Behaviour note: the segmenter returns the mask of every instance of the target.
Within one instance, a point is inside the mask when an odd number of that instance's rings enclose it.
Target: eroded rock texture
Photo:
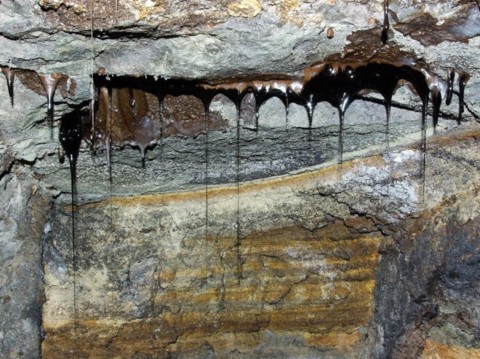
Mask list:
[[[430,357],[456,351],[476,355],[478,342],[478,310],[474,304],[479,294],[476,281],[478,248],[478,128],[430,141],[424,203],[422,196],[423,184],[418,172],[419,150],[409,148],[393,151],[389,159],[373,156],[336,167],[236,186],[217,186],[192,192],[111,199],[79,207],[76,213],[77,225],[76,320],[74,314],[71,249],[69,207],[61,203],[55,210],[52,236],[47,240],[45,278],[48,289],[43,323],[46,334],[42,349],[45,357],[63,357],[76,350],[80,357],[102,358],[112,355],[128,358],[133,357],[334,357]],[[453,166],[450,157],[462,152]]]
[[[55,267],[57,260],[47,260],[46,280],[50,288],[44,314],[47,336],[43,346],[46,357],[63,357],[76,346],[81,356],[96,357],[118,356],[122,357],[149,356],[165,357],[169,355],[205,357],[213,356],[230,357],[315,355],[317,346],[323,346],[333,354],[350,353],[363,338],[362,333],[371,319],[374,284],[374,271],[378,262],[379,233],[352,232],[341,222],[325,222],[325,228],[315,230],[306,228],[305,219],[323,220],[309,213],[311,209],[292,186],[287,186],[281,181],[272,188],[265,184],[242,187],[240,197],[240,219],[236,212],[236,188],[222,188],[209,190],[208,217],[206,221],[205,191],[107,201],[80,209],[77,216],[79,266],[77,272],[77,339],[73,341],[72,300],[72,284],[68,277],[59,277],[72,267]],[[53,226],[54,235],[49,249],[64,258],[68,257],[71,250],[61,239],[69,235],[63,231],[62,221],[69,222],[68,214]],[[298,180],[307,187],[313,177]],[[239,219],[239,238],[235,227]],[[94,228],[80,224],[95,223]],[[370,221],[364,220],[366,226],[371,225]]]
[[[0,357],[10,358],[209,358],[474,358],[480,356],[479,269],[479,198],[480,12],[476,1],[391,1],[387,9],[382,1],[233,0],[223,1],[93,1],[3,0],[0,4],[0,178],[2,205],[0,209]],[[403,81],[393,96],[391,110],[379,94],[364,92],[349,105],[341,129],[337,105],[322,102],[313,110],[299,100],[286,106],[281,97],[270,99],[257,109],[254,93],[247,93],[240,104],[220,95],[211,100],[209,122],[205,123],[204,102],[184,92],[186,83],[202,84],[202,88],[270,80],[298,81],[315,62],[342,63],[341,71],[373,60],[419,68],[429,83],[428,130],[422,124],[422,95]],[[75,119],[81,122],[83,140],[78,158],[75,206],[71,202],[70,168],[57,137],[73,136],[80,127],[68,126]],[[146,92],[142,82],[179,80],[162,102],[158,100],[164,92]],[[112,89],[110,84],[121,75],[132,85]],[[452,104],[447,107],[449,76],[454,75]],[[143,169],[136,141],[147,144]],[[432,114],[440,115],[435,135],[431,123]],[[66,147],[66,158],[77,150]],[[340,144],[344,163],[338,164]],[[462,80],[467,84],[462,102]],[[463,105],[461,125],[456,124]],[[439,95],[443,104],[437,114]]]
[[[43,237],[48,217],[50,202],[36,182],[23,176],[6,175],[1,178],[0,183],[2,190],[2,209],[0,213],[0,258],[2,265],[2,270],[0,274],[0,305],[2,309],[0,316],[0,353],[4,358],[38,357],[42,339],[41,320],[41,309],[44,301],[42,256],[43,248]]]

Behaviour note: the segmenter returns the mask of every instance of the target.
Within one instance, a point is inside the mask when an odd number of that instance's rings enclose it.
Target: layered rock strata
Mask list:
[[[480,27],[478,1],[394,1],[318,1],[302,0],[176,1],[5,0],[0,2],[0,175],[1,198],[0,219],[0,358],[85,357],[95,358],[216,357],[321,357],[346,358],[477,357],[479,352],[478,271],[478,123],[480,110],[479,43]],[[334,64],[343,73],[354,63],[366,65],[374,58],[421,69],[429,86],[428,118],[439,116],[436,135],[422,120],[422,95],[403,82],[392,97],[391,122],[386,122],[385,99],[366,92],[348,107],[342,133],[338,113],[343,101],[309,107],[310,99],[288,105],[288,118],[282,98],[269,99],[259,109],[252,92],[238,105],[220,96],[213,99],[207,124],[202,101],[189,96],[166,97],[160,117],[158,97],[137,92],[139,78],[219,86],[263,85],[273,79],[295,82],[318,63]],[[108,133],[107,119],[137,118],[145,101],[155,116],[143,169],[138,152],[119,140],[107,155],[106,135],[93,146],[87,133],[78,155],[73,238],[70,171],[60,149],[59,137],[66,139],[77,129],[60,127],[79,114],[91,126],[89,108],[95,103],[99,128]],[[107,80],[124,76],[137,86],[113,91],[110,111],[108,86],[91,87],[96,78]],[[131,136],[120,126],[112,138],[121,139]],[[340,134],[343,138],[343,165],[338,165]],[[452,106],[438,109],[439,100],[446,103],[453,92]],[[462,123],[457,129],[456,120],[464,104]]]

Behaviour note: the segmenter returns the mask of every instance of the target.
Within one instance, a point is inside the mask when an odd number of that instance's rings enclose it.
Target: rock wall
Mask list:
[[[476,1],[395,1],[388,4],[389,29],[384,26],[384,1],[286,1],[254,0],[224,1],[61,1],[5,0],[0,3],[0,66],[4,75],[14,71],[12,104],[6,82],[0,89],[0,181],[2,204],[0,211],[0,356],[7,358],[102,358],[309,357],[332,358],[480,358],[478,263],[479,249],[479,159],[478,150],[480,102],[479,52],[480,12]],[[202,101],[191,96],[167,97],[160,117],[157,105],[150,105],[150,115],[166,131],[147,152],[144,169],[137,148],[116,145],[111,152],[111,181],[104,142],[92,152],[88,137],[84,138],[78,161],[76,205],[72,207],[69,162],[60,163],[59,124],[73,113],[89,118],[93,73],[106,79],[125,74],[130,82],[172,78],[216,85],[223,82],[298,78],[304,69],[321,61],[369,61],[373,56],[421,64],[442,89],[450,67],[457,71],[451,107],[441,106],[439,126],[425,132],[421,122],[422,103],[411,86],[402,84],[393,97],[390,121],[386,126],[384,99],[367,92],[349,106],[341,132],[336,108],[322,102],[316,107],[310,130],[304,105],[290,104],[287,111],[279,98],[268,100],[259,110],[259,129],[252,131],[256,113],[254,95],[245,96],[238,122],[234,103],[217,96],[210,106],[212,126],[206,134]],[[52,119],[47,112],[47,89],[42,83],[51,74],[61,79],[54,94]],[[468,72],[462,125],[456,123],[461,98],[458,77]],[[146,96],[125,88],[122,95],[140,101]],[[339,133],[343,135],[344,163],[338,164]],[[425,153],[420,139],[429,136]],[[120,114],[121,100],[111,107]],[[429,106],[429,119],[436,108]],[[72,208],[75,233],[72,238]]]
[[[437,357],[444,358],[478,357],[478,312],[470,304],[480,295],[476,281],[470,279],[478,270],[476,263],[479,251],[478,204],[478,185],[475,179],[478,167],[478,141],[475,135],[469,138],[463,136],[460,144],[432,149],[431,156],[428,160],[433,166],[427,181],[433,180],[432,191],[427,191],[426,198],[435,198],[440,201],[434,206],[408,217],[393,235],[394,241],[387,251],[383,252],[380,269],[377,273],[379,285],[375,304],[380,322],[384,325],[380,330],[383,336],[383,354],[396,358],[422,357],[427,358]],[[461,149],[466,149],[471,144],[473,152],[464,159],[456,162],[459,167],[451,165],[452,160]],[[468,173],[457,183],[453,172],[460,173],[465,165]],[[442,138],[439,143],[458,140],[454,137],[450,139]]]
[[[478,125],[430,141],[425,184],[419,174],[420,152],[414,148],[394,149],[389,157],[371,156],[336,167],[328,167],[299,174],[229,186],[212,186],[189,192],[110,199],[80,206],[76,212],[77,253],[76,290],[73,289],[69,205],[60,203],[55,208],[52,235],[46,244],[45,265],[46,302],[43,309],[43,324],[46,335],[43,344],[43,357],[60,358],[75,352],[81,357],[224,357],[245,358],[256,357],[399,358],[447,356],[450,351],[478,356],[478,310],[474,304],[480,293],[475,279],[477,275],[479,198],[478,155]]]
[[[42,253],[44,245],[43,241],[44,231],[48,231],[47,223],[49,216],[51,200],[43,191],[37,182],[24,175],[7,174],[0,179],[0,185],[2,189],[2,207],[0,211],[0,261],[2,265],[2,270],[0,274],[0,352],[2,357],[9,358],[29,357],[34,358],[39,357],[39,351],[41,346],[42,334],[41,324],[42,320],[42,307],[44,300]],[[13,170],[18,169],[14,165]]]

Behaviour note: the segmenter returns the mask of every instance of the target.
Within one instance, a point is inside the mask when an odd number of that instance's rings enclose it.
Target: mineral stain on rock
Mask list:
[[[228,11],[231,16],[238,17],[253,17],[259,14],[262,8],[261,3],[257,0],[240,0],[231,2],[227,7]]]
[[[394,23],[393,27],[406,36],[409,36],[426,46],[434,46],[446,41],[453,42],[466,42],[471,38],[480,35],[480,10],[471,2],[461,6],[452,14],[446,19],[441,21],[433,16],[429,13],[424,13],[408,19],[403,22]]]

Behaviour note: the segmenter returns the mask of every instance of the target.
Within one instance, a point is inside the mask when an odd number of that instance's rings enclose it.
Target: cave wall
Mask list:
[[[0,257],[2,265],[0,293],[1,312],[0,317],[0,350],[1,356],[6,358],[39,357],[42,337],[42,307],[44,300],[42,255],[44,231],[48,230],[47,225],[51,200],[43,191],[36,181],[29,178],[25,175],[15,175],[9,174],[2,177],[0,184],[2,188],[2,209],[0,215]]]
[[[97,357],[166,357],[170,355],[182,357],[242,357],[319,356],[318,345],[332,357],[351,353],[362,339],[372,315],[374,271],[378,263],[379,233],[375,230],[368,234],[351,229],[341,222],[333,221],[325,214],[315,213],[314,201],[303,199],[297,188],[309,189],[321,175],[316,173],[297,178],[242,186],[239,199],[240,217],[237,224],[236,186],[215,188],[208,191],[208,220],[206,216],[205,191],[139,197],[99,202],[77,212],[79,259],[76,280],[77,290],[78,330],[77,339],[72,341],[71,299],[72,283],[64,276],[65,266],[58,267],[57,255],[65,259],[72,249],[61,240],[67,236],[69,217],[58,214],[52,227],[54,235],[48,247],[56,256],[46,255],[48,298],[44,306],[44,329],[48,332],[42,347],[45,357],[63,357],[75,346],[80,356]],[[370,221],[357,218],[357,225],[371,225]],[[241,232],[238,238],[236,224]]]
[[[383,1],[100,1],[94,3],[92,22],[90,1],[17,1],[0,2],[0,67],[16,69],[12,107],[6,83],[0,89],[0,182],[2,189],[0,256],[3,270],[0,279],[0,356],[8,358],[26,357],[145,358],[170,357],[304,357],[343,358],[480,357],[478,298],[479,157],[478,153],[480,12],[475,1],[392,1],[387,45],[380,41],[384,14]],[[88,110],[92,73],[196,80],[212,83],[241,78],[254,79],[263,76],[297,76],[307,67],[330,56],[364,58],[386,49],[397,55],[402,51],[426,62],[429,72],[446,78],[448,67],[469,73],[462,124],[457,127],[458,95],[449,107],[443,106],[435,136],[429,123],[425,171],[422,175],[421,108],[418,98],[407,85],[395,92],[389,135],[385,135],[385,110],[380,101],[355,101],[347,111],[344,164],[337,165],[338,113],[332,106],[318,106],[309,135],[307,115],[301,106],[289,105],[289,128],[285,130],[285,107],[274,99],[261,106],[259,131],[250,130],[254,113],[251,100],[243,104],[239,143],[234,105],[217,97],[210,107],[218,125],[206,138],[202,130],[178,131],[192,122],[203,124],[203,110],[193,97],[168,98],[164,109],[171,132],[147,153],[144,170],[136,148],[114,149],[111,183],[104,148],[92,154],[85,143],[78,160],[75,261],[72,254],[69,162],[59,163],[58,119],[75,109]],[[45,93],[38,76],[56,73],[65,77],[55,93],[54,126],[49,123]],[[237,166],[237,148],[242,159]]]
[[[330,166],[298,174],[228,186],[220,185],[185,192],[114,198],[82,205],[77,212],[76,322],[72,320],[73,307],[71,265],[70,218],[69,204],[60,203],[54,209],[52,232],[45,244],[45,284],[49,288],[43,310],[43,327],[46,333],[43,348],[44,357],[62,357],[75,350],[80,357],[104,358],[112,355],[122,357],[304,357],[349,358],[478,357],[478,282],[478,222],[480,201],[478,195],[478,124],[430,139],[427,171],[424,184],[419,169],[420,153],[416,146],[394,149],[389,157],[373,155],[337,166]]]

